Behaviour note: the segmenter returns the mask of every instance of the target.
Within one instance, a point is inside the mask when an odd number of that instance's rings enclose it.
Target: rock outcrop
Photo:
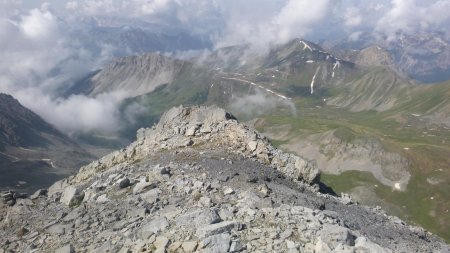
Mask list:
[[[246,252],[448,252],[449,247],[438,238],[420,228],[407,225],[398,218],[388,216],[380,210],[357,205],[349,199],[343,199],[318,192],[317,184],[319,173],[314,164],[297,156],[286,154],[272,147],[268,140],[250,128],[240,124],[229,114],[220,108],[198,107],[177,107],[164,114],[159,124],[151,128],[139,130],[137,141],[125,148],[82,168],[76,176],[58,182],[46,191],[40,191],[33,195],[33,199],[17,198],[12,206],[0,205],[0,252]],[[4,195],[5,200],[11,197]]]
[[[317,183],[320,177],[319,172],[315,164],[297,156],[285,153],[274,148],[267,139],[252,129],[239,123],[234,117],[220,108],[198,107],[181,107],[175,107],[163,114],[158,124],[151,128],[138,130],[136,141],[124,149],[110,154],[80,169],[80,173],[74,178],[74,183],[78,183],[105,169],[117,164],[139,160],[158,150],[173,150],[178,148],[209,143],[227,147],[231,150],[238,151],[248,158],[256,158],[261,162],[272,166],[278,169],[288,177],[294,180],[301,181],[311,184]]]

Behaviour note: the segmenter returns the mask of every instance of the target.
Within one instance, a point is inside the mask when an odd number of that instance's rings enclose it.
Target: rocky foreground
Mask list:
[[[221,109],[213,107],[176,107],[165,113],[156,127],[138,130],[137,141],[126,148],[111,154],[80,169],[77,175],[56,183],[48,189],[38,191],[29,198],[12,192],[2,193],[3,202],[0,206],[0,252],[184,252],[450,252],[450,248],[442,240],[420,228],[407,225],[398,218],[387,216],[382,210],[358,205],[347,198],[340,198],[319,192],[319,173],[314,163],[276,149],[263,137],[253,130],[237,122],[232,116]]]

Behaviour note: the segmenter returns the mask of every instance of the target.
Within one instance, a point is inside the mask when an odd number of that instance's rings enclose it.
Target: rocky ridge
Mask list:
[[[368,47],[361,50],[349,50],[344,53],[340,53],[344,59],[355,63],[362,66],[394,66],[394,62],[392,57],[388,51],[376,45],[373,45]]]
[[[138,130],[137,141],[126,148],[111,154],[82,168],[77,175],[57,182],[46,191],[40,191],[29,198],[17,198],[11,207],[0,203],[0,252],[448,252],[449,247],[438,238],[420,228],[407,225],[398,218],[388,216],[378,208],[360,206],[347,197],[340,198],[318,192],[319,171],[313,163],[294,155],[286,154],[272,147],[267,139],[248,127],[237,122],[233,116],[218,108],[212,107],[176,107],[165,113],[155,127]],[[15,198],[11,192],[4,196],[3,200]]]

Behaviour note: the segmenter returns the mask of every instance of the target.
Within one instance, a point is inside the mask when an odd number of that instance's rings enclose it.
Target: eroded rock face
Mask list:
[[[0,202],[0,252],[208,252],[431,252],[445,252],[450,248],[438,238],[420,228],[408,226],[396,217],[390,217],[378,209],[368,208],[340,198],[319,193],[314,185],[318,174],[313,164],[298,157],[274,149],[267,140],[254,131],[240,124],[223,110],[216,108],[196,107],[192,108],[178,107],[165,114],[159,124],[153,128],[140,130],[138,140],[126,148],[109,155],[83,168],[78,175],[58,182],[44,194],[32,199],[18,199],[13,207]],[[190,146],[184,145],[187,139],[194,143]],[[10,199],[10,194],[5,194],[3,199]]]

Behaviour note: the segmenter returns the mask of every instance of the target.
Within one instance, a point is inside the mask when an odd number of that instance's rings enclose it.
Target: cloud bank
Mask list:
[[[449,11],[450,9],[450,0],[427,1],[425,4],[423,1],[419,2],[415,0],[393,0],[391,4],[391,9],[383,16],[379,20],[376,25],[376,30],[385,33],[390,36],[394,36],[397,31],[402,31],[411,33],[417,31],[447,24],[450,19]]]
[[[87,15],[129,17],[181,27],[193,33],[208,36],[219,47],[234,44],[249,43],[259,45],[284,42],[295,37],[308,37],[325,39],[329,37],[338,36],[346,37],[356,33],[367,32],[391,36],[399,31],[408,32],[431,29],[446,29],[450,23],[450,17],[447,13],[450,6],[450,0],[430,0],[425,2],[417,0],[369,0],[365,1],[355,0],[318,0],[314,1],[302,0],[155,0],[132,0],[128,1],[114,0],[82,0],[66,2],[66,8],[80,15]]]
[[[59,1],[61,0],[34,1],[2,0],[0,4],[0,52],[2,56],[0,60],[0,91],[14,95],[26,106],[43,116],[46,120],[67,132],[102,130],[115,131],[120,124],[118,109],[120,102],[126,95],[120,92],[112,94],[104,94],[96,98],[81,96],[63,98],[58,94],[69,85],[92,70],[99,68],[114,56],[116,49],[113,45],[103,44],[88,45],[77,38],[77,31],[93,25],[105,27],[120,27],[137,26],[143,29],[158,29],[173,33],[181,31],[212,41],[215,48],[244,43],[251,44],[258,49],[299,37],[318,41],[322,39],[329,40],[346,39],[357,40],[365,33],[394,39],[398,31],[413,33],[418,31],[443,29],[447,31],[450,24],[450,0],[430,0],[425,2],[417,0],[317,0],[313,1],[301,0],[100,0]],[[120,49],[127,53],[133,53],[132,49],[125,49]]]
[[[74,96],[67,99],[58,98],[58,93],[74,80],[85,75],[93,68],[102,65],[103,61],[110,58],[107,52],[101,52],[97,54],[93,54],[82,48],[67,34],[67,25],[50,11],[47,4],[43,4],[40,8],[27,11],[12,8],[18,6],[18,2],[7,5],[3,2],[1,6],[13,12],[2,12],[0,18],[0,49],[2,57],[0,61],[0,92],[8,93],[18,98],[20,102],[65,132],[90,131],[98,129],[113,130],[110,123],[117,123],[117,102],[120,96],[116,94],[108,94],[96,99],[83,96]]]

